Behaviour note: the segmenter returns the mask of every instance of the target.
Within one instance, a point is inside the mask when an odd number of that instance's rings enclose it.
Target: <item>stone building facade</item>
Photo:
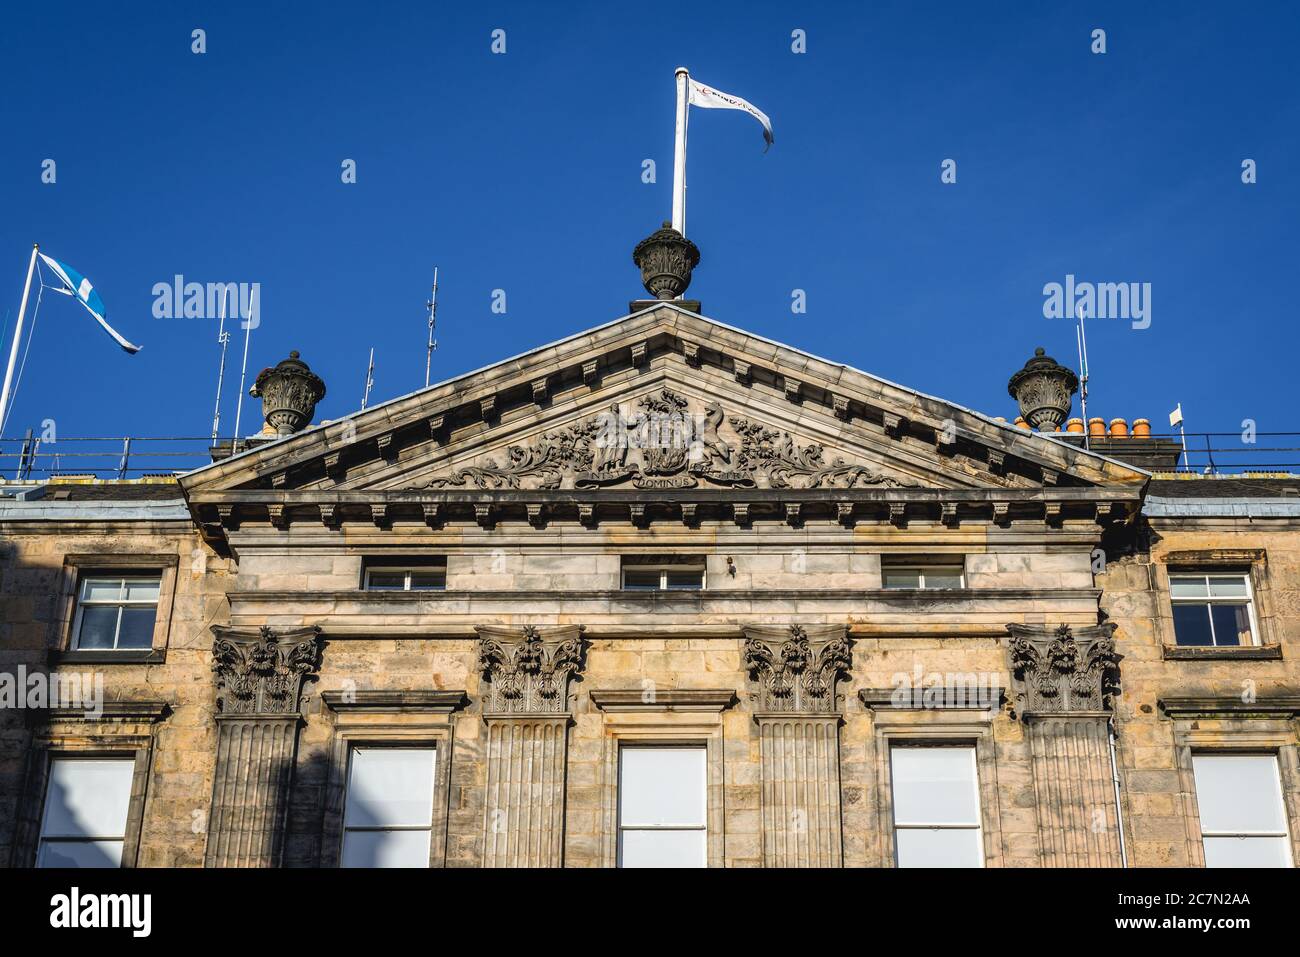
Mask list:
[[[1289,865],[1300,856],[1299,679],[1295,624],[1300,613],[1300,481],[1160,477],[1052,434],[1035,433],[718,323],[683,301],[640,304],[618,321],[340,420],[311,427],[279,413],[280,436],[174,480],[10,486],[0,504],[0,674],[76,677],[103,690],[101,705],[17,697],[0,710],[0,860],[17,867],[72,858],[141,867],[312,866],[392,862],[454,867],[695,863],[716,866],[884,867],[915,863],[1026,867],[1202,866],[1248,852]],[[1220,780],[1240,770],[1253,818],[1224,825]],[[281,405],[316,388],[296,366],[288,386],[262,389]],[[102,823],[89,793],[118,789]],[[96,761],[106,790],[79,778]]]

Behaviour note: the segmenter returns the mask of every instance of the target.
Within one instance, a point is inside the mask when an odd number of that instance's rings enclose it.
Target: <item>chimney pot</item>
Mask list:
[[[1134,420],[1132,426],[1132,437],[1137,438],[1150,438],[1151,434],[1150,423],[1148,419],[1142,418]]]
[[[1115,418],[1110,421],[1110,438],[1127,438],[1129,433],[1127,422],[1124,418]]]
[[[1088,419],[1088,434],[1092,437],[1104,437],[1107,433],[1105,421],[1102,417],[1093,417]]]
[[[1084,423],[1082,418],[1075,417],[1069,419],[1066,424],[1066,432],[1074,434],[1082,434],[1084,431]]]

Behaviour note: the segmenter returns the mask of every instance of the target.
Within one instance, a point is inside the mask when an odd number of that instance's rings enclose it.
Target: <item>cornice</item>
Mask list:
[[[588,695],[594,706],[607,713],[646,712],[721,712],[736,702],[736,692],[731,689],[656,689],[652,694],[641,688],[629,689],[591,689]]]
[[[1239,696],[1220,697],[1208,696],[1187,696],[1167,697],[1159,699],[1158,704],[1162,712],[1172,718],[1242,718],[1258,716],[1291,718],[1300,715],[1300,693],[1260,697],[1251,702],[1242,701]]]

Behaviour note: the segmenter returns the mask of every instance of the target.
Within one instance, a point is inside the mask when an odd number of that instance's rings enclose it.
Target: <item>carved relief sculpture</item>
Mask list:
[[[745,627],[744,663],[752,678],[761,684],[759,711],[826,714],[838,712],[836,689],[840,676],[847,673],[853,661],[845,626],[807,626],[793,625],[788,627],[752,625]]]
[[[1066,713],[1084,711],[1098,712],[1110,707],[1113,696],[1119,693],[1119,663],[1123,657],[1115,649],[1112,635],[1116,625],[1109,623],[1103,625],[1073,629],[1067,624],[1050,631],[1049,627],[1014,624],[1006,625],[1011,636],[1009,647],[1012,674],[1020,685],[1021,713]]]
[[[278,633],[264,625],[255,633],[223,626],[214,626],[213,669],[217,677],[217,705],[222,714],[291,714],[299,712],[304,681],[313,678],[321,662],[320,629],[316,627],[294,629]]]
[[[530,446],[507,446],[504,466],[491,459],[438,476],[415,488],[542,489],[609,487],[626,483],[639,488],[693,488],[701,484],[737,488],[828,489],[914,487],[918,484],[885,475],[864,464],[849,463],[838,457],[826,463],[822,445],[798,445],[791,435],[742,418],[730,421],[717,401],[706,402],[701,413],[690,412],[688,399],[667,388],[638,399],[636,412],[626,416],[618,406],[578,424],[544,434]],[[729,442],[721,431],[728,423],[738,442]]]
[[[583,647],[580,625],[555,628],[546,638],[536,626],[525,626],[521,631],[497,626],[479,626],[479,665],[484,677],[483,710],[485,714],[554,714],[567,712],[568,681],[582,667]]]

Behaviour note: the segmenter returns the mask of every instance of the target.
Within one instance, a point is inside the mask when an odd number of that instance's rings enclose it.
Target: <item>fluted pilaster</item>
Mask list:
[[[487,773],[483,865],[489,867],[562,867],[563,853],[568,726],[572,722],[568,702],[568,682],[584,664],[580,625],[551,628],[524,627],[521,631],[486,625],[479,628],[479,663],[482,671]]]
[[[303,682],[314,675],[320,664],[319,628],[299,629],[278,633],[267,627],[247,632],[217,625],[213,653],[217,684],[217,753],[205,867],[278,867],[283,850],[284,830],[297,743]]]
[[[842,830],[839,767],[840,704],[837,689],[839,678],[851,667],[851,653],[844,626],[779,626],[755,625],[746,627],[745,664],[758,686],[756,721],[760,729],[762,789],[761,793],[763,860],[766,867],[839,867],[842,862]]]

